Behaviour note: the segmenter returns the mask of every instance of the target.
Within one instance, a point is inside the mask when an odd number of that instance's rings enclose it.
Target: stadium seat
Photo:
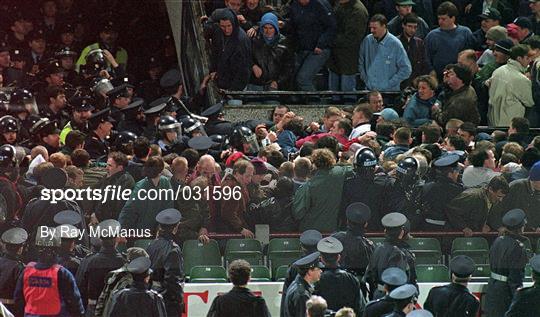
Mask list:
[[[190,275],[190,283],[227,283],[227,274],[225,268],[221,266],[214,266],[210,265],[208,266],[195,266],[191,268]]]
[[[276,270],[276,272],[274,276],[275,277],[274,280],[279,282],[283,282],[285,279],[287,275],[287,271],[289,267],[288,265],[281,265],[283,266],[279,266]]]
[[[264,264],[263,261],[262,246],[259,240],[252,239],[229,239],[226,244],[225,253],[225,261],[227,265],[234,260],[239,259],[244,259],[252,265],[260,265]]]
[[[452,247],[452,258],[458,255],[466,255],[470,257],[474,260],[476,264],[489,264],[489,247],[488,242],[485,238],[481,237],[458,237],[453,240]]]
[[[491,271],[490,269],[490,265],[486,264],[478,264],[480,265],[476,265],[475,270],[473,273],[472,277],[475,278],[489,278],[490,276]]]
[[[146,249],[151,242],[155,240],[152,239],[139,239],[134,241],[134,247],[139,247],[145,249]]]
[[[415,238],[407,241],[410,246],[410,251],[414,253],[416,257],[416,264],[440,264],[442,256],[441,246],[439,240],[435,238]]]
[[[540,254],[540,237],[537,241],[536,246],[536,254]]]
[[[530,265],[531,264],[526,264],[525,268],[524,281],[528,282],[532,281],[532,269]]]
[[[276,271],[279,266],[285,265],[289,265],[296,260],[302,257],[303,253],[301,250],[300,241],[296,238],[275,238],[270,241],[268,247],[268,258],[269,266],[271,270],[273,276],[275,276]]]
[[[372,237],[367,239],[371,240],[374,243],[375,247],[375,248],[384,243],[385,239],[384,237]]]
[[[194,266],[207,265],[214,265],[221,266],[222,262],[218,244],[216,240],[210,240],[209,244],[204,244],[196,240],[188,240],[184,242],[182,250],[184,261],[184,272],[189,273]]]
[[[270,282],[271,280],[270,271],[266,266],[260,265],[254,265],[250,267],[252,268],[251,276],[251,281],[254,282]]]
[[[448,268],[444,265],[440,264],[434,265],[417,265],[416,268],[417,278],[418,282],[450,282],[449,272]]]

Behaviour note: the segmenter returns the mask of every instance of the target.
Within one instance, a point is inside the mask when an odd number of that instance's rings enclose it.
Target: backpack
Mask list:
[[[133,283],[133,279],[131,273],[128,272],[125,266],[119,269],[109,272],[107,277],[105,286],[97,301],[95,309],[95,316],[108,316],[112,307],[112,301],[113,295],[116,291],[124,289],[128,287]]]

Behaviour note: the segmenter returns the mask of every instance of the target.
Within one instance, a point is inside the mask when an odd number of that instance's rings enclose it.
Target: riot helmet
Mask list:
[[[8,110],[9,113],[17,115],[25,114],[24,118],[28,115],[39,113],[38,112],[36,101],[34,97],[31,92],[25,89],[19,89],[14,90],[11,95]]]
[[[259,149],[259,145],[257,139],[256,134],[254,133],[248,128],[244,126],[240,126],[234,128],[230,136],[229,141],[230,145],[237,150],[245,154],[249,155],[253,155],[258,153]]]
[[[205,132],[203,124],[198,120],[189,116],[183,116],[181,119],[183,133],[189,136],[189,137],[200,136],[206,136],[206,132]]]

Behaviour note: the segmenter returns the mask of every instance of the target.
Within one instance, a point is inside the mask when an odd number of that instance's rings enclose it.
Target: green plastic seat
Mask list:
[[[269,267],[272,273],[272,276],[276,276],[275,275],[277,268],[283,265],[289,266],[291,264],[295,261],[303,256],[303,252],[301,251],[300,240],[296,238],[275,238],[270,241],[268,247],[268,257]]]
[[[251,281],[254,282],[270,282],[271,280],[270,270],[265,266],[261,265],[254,265],[252,266],[251,267]]]
[[[532,281],[532,269],[530,265],[531,264],[526,264],[525,268],[524,281],[528,282]]]
[[[415,238],[409,240],[408,243],[410,246],[410,251],[414,253],[416,257],[416,264],[440,264],[442,256],[441,246],[439,240],[435,238]]]
[[[444,265],[440,264],[434,265],[417,265],[416,270],[417,278],[418,282],[450,282],[449,272],[448,268]]]
[[[134,247],[139,247],[145,249],[149,246],[152,241],[155,241],[152,239],[139,239],[134,241]]]
[[[190,275],[190,283],[227,283],[227,274],[225,268],[221,266],[214,266],[208,265],[210,266],[195,266],[191,268]]]
[[[184,242],[182,250],[183,254],[184,262],[184,272],[189,273],[194,266],[222,266],[222,261],[221,256],[218,244],[216,240],[210,240],[208,244],[204,244],[196,240],[188,240]]]
[[[283,266],[279,266],[276,270],[275,277],[275,281],[282,282],[285,280],[289,266],[287,265],[281,265]]]
[[[472,277],[475,278],[489,278],[490,276],[491,271],[490,269],[490,265],[486,264],[478,264],[480,265],[476,265],[475,270],[473,273]]]
[[[452,258],[458,255],[466,255],[470,257],[474,260],[476,264],[489,264],[489,246],[488,242],[485,238],[481,237],[458,237],[453,240],[452,247]]]
[[[264,264],[263,261],[262,246],[259,240],[252,239],[231,239],[227,241],[225,252],[225,260],[227,265],[234,260],[239,259],[244,259],[252,265],[260,265]]]

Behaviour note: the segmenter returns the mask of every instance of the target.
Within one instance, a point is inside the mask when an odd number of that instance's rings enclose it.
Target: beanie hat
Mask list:
[[[531,181],[540,181],[540,161],[537,161],[532,167],[530,170],[529,175],[530,182]]]
[[[510,39],[505,39],[497,41],[494,47],[494,50],[498,51],[507,55],[511,54],[510,53],[510,51],[514,44]]]
[[[499,26],[494,26],[489,29],[486,33],[486,39],[488,39],[496,42],[500,40],[506,39],[508,35],[507,29],[503,27],[498,25]]]
[[[464,84],[466,86],[470,84],[472,80],[472,75],[471,71],[467,68],[461,65],[457,64],[451,64],[447,66],[447,69],[452,69],[456,75]]]

